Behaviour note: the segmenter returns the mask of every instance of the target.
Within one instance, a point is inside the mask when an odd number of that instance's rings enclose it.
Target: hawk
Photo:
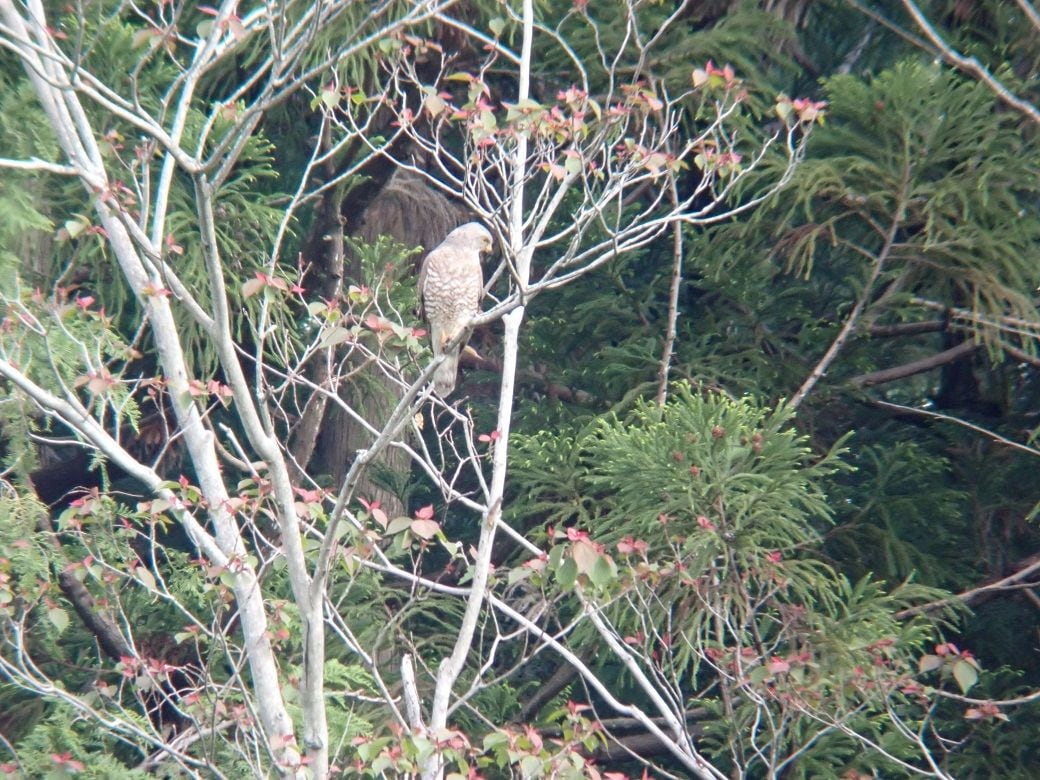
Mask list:
[[[478,314],[483,290],[483,277],[481,265],[481,253],[490,251],[493,246],[492,234],[482,225],[474,222],[457,227],[436,247],[427,254],[420,269],[418,288],[431,333],[432,346],[435,357],[445,353],[445,358],[433,375],[435,390],[442,398],[451,393],[455,386],[462,343],[456,343],[448,349],[444,348],[460,334],[471,318]]]

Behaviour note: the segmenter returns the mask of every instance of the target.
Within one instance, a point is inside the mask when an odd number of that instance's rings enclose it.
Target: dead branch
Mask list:
[[[932,370],[978,350],[981,345],[972,341],[966,341],[956,346],[934,355],[905,364],[860,375],[850,380],[851,384],[858,387],[867,387],[887,383]]]

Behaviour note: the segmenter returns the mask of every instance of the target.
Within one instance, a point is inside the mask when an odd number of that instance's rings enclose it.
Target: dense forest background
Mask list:
[[[1040,12],[1028,0],[603,2],[240,2],[0,1],[0,773],[12,777],[838,777],[1032,778],[1040,775],[1040,351]],[[442,400],[430,393],[431,354],[415,288],[419,260],[457,224],[486,224],[497,244],[485,262],[486,312],[472,321],[456,392]]]

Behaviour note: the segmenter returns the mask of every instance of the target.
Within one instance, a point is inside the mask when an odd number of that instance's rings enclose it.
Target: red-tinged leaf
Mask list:
[[[428,520],[433,518],[434,514],[434,508],[432,504],[419,508],[415,513],[415,518],[422,520]]]
[[[92,376],[87,383],[87,386],[91,393],[98,395],[102,394],[108,390],[115,383],[110,377],[98,376]]]
[[[543,170],[550,174],[555,179],[558,181],[563,181],[567,175],[567,171],[564,167],[554,163],[546,163],[541,166]]]
[[[661,152],[654,152],[649,155],[644,162],[644,166],[653,173],[659,173],[663,167],[667,166],[668,160],[668,156]]]
[[[379,506],[372,506],[371,513],[372,517],[383,529],[387,528],[389,521],[385,512]]]
[[[253,296],[262,291],[267,285],[266,280],[262,278],[255,278],[245,282],[242,287],[242,294],[245,299]]]
[[[215,380],[209,380],[206,385],[208,392],[221,398],[229,398],[233,396],[233,392],[230,387]]]
[[[787,661],[774,655],[768,664],[768,668],[771,674],[785,673],[790,671],[790,665]]]
[[[146,297],[170,297],[173,293],[168,289],[161,286],[157,286],[152,283],[147,283],[142,289],[142,295]]]
[[[572,557],[576,564],[580,573],[589,574],[601,556],[589,541],[583,540],[574,544],[572,548]]]
[[[423,102],[423,109],[429,114],[431,118],[435,118],[447,110],[448,105],[444,99],[437,93],[427,94]]]
[[[237,496],[229,497],[225,502],[225,508],[232,513],[236,513],[249,503],[247,499]]]
[[[227,19],[227,28],[236,41],[240,41],[246,38],[248,34],[248,32],[239,17],[232,15]]]
[[[694,69],[691,77],[694,88],[699,88],[709,81],[709,75],[704,69]]]
[[[525,567],[537,571],[543,571],[547,566],[548,561],[546,556],[542,555],[542,556],[528,560],[522,565]]]
[[[160,30],[148,28],[144,28],[136,31],[133,35],[131,41],[132,48],[136,49],[144,47],[162,35]]]
[[[376,332],[387,330],[393,328],[389,322],[375,314],[369,314],[364,321],[365,326]]]
[[[434,537],[440,529],[440,525],[436,521],[427,519],[417,519],[412,521],[410,527],[413,533],[426,541]]]

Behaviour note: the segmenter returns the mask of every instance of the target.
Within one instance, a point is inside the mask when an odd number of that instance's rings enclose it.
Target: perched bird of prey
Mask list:
[[[490,251],[493,246],[492,235],[483,225],[474,222],[465,224],[451,231],[443,242],[428,253],[421,266],[418,287],[431,333],[432,346],[435,357],[444,353],[446,357],[436,370],[433,377],[436,392],[443,397],[451,393],[455,386],[462,343],[457,343],[446,350],[446,345],[458,336],[471,318],[478,313],[483,290],[483,275],[481,265],[481,253]]]

